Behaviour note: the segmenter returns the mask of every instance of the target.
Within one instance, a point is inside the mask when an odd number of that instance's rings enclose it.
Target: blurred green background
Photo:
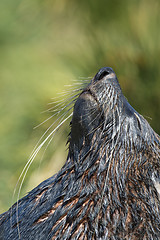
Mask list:
[[[0,0],[0,7],[0,130],[0,212],[7,210],[12,203],[12,196],[18,178],[36,143],[48,126],[52,124],[52,119],[35,130],[32,129],[51,115],[51,113],[40,113],[48,109],[47,103],[51,102],[51,98],[58,92],[63,92],[65,84],[72,84],[72,80],[94,76],[98,69],[104,66],[110,66],[115,70],[125,95],[133,107],[147,119],[156,132],[160,135],[160,0],[136,0],[132,1],[106,0],[97,1],[89,0],[34,0],[20,1]],[[30,168],[21,191],[21,196],[57,171],[63,164],[67,154],[65,144],[69,130],[68,122],[56,136],[44,155],[43,162],[41,159],[43,152],[38,156]]]

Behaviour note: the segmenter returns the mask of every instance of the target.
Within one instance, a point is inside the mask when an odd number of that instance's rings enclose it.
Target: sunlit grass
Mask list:
[[[69,84],[72,80],[81,77],[92,77],[101,66],[111,66],[116,71],[124,93],[133,106],[143,115],[152,119],[146,118],[160,135],[160,127],[159,123],[160,115],[160,65],[159,61],[160,55],[160,33],[159,29],[160,15],[160,6],[159,1],[122,1],[102,1],[101,6],[98,2],[88,1],[48,1],[28,0],[27,2],[2,0],[0,4],[0,50],[1,54],[0,63],[0,111],[1,115],[0,128],[0,198],[0,208],[1,212],[10,206],[14,187],[22,169],[40,136],[52,122],[52,120],[34,130],[32,129],[51,115],[40,113],[47,109],[47,104],[57,92],[62,92],[65,84]],[[22,190],[23,194],[41,181],[57,171],[65,160],[65,144],[69,127],[60,140],[61,146],[56,153],[56,141],[46,152],[42,166],[37,172],[40,156],[38,156],[36,162],[28,173]]]

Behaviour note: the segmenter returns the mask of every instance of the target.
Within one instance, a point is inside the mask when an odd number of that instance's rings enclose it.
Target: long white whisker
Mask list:
[[[66,91],[62,91],[61,93],[57,93],[57,95],[60,95],[60,96],[58,96],[51,98],[51,100],[60,99],[61,100],[62,97],[73,94],[72,94],[79,91],[82,91],[80,89],[78,89],[77,88],[72,91],[72,90],[67,92]],[[62,94],[63,93],[63,94]]]
[[[67,99],[66,100],[66,101],[56,105],[56,106],[50,108],[44,111],[43,114],[45,112],[49,112],[50,111],[51,113],[51,110],[54,111],[60,112],[61,111],[68,107],[69,105],[73,104],[73,103],[76,99],[77,96],[79,96],[79,93],[75,95],[70,95],[72,96]],[[60,106],[61,104],[61,108],[59,110],[55,109],[58,105]],[[70,100],[74,99],[73,100],[73,101]],[[69,102],[69,104],[65,104],[68,103]],[[50,104],[52,104],[51,102]],[[53,103],[54,105],[54,102]]]
[[[35,155],[35,153],[37,149],[38,144],[39,144],[42,139],[51,128],[60,118],[66,115],[69,110],[71,110],[71,107],[67,112],[63,113],[60,117],[55,120],[54,123],[52,123],[50,127],[46,130],[37,143],[32,152],[29,159],[23,169],[19,177],[15,187],[14,190],[12,198],[12,203],[13,205],[13,201],[15,194],[18,184],[20,181],[20,180],[22,177],[25,171],[25,170],[30,163],[31,160],[32,162],[32,158],[38,154]],[[60,123],[55,129],[55,130],[59,128],[61,125]],[[67,118],[66,121],[68,118],[67,116]],[[71,116],[70,114],[69,116]]]
[[[40,163],[41,165],[41,162],[47,149],[49,145],[53,139],[56,132],[55,132],[47,144],[47,145],[44,150],[43,154],[41,158]],[[68,112],[68,110],[62,117],[60,121],[59,122],[59,123],[63,120],[65,116]],[[58,131],[58,130],[59,129],[55,130]],[[58,125],[59,125],[59,124],[58,123]]]
[[[59,127],[73,115],[73,113],[72,113],[65,119],[55,128],[54,129],[45,139],[36,149],[32,155],[28,164],[27,163],[21,174],[21,176],[22,176],[27,166],[28,165],[29,165],[32,160],[33,159],[34,159],[36,155],[37,155],[39,151],[42,147],[53,134]],[[23,184],[21,181],[21,186]]]
[[[42,125],[46,122],[52,118],[56,115],[58,115],[57,111],[56,113],[55,113],[51,116],[45,120],[41,123],[34,127],[33,129],[35,129]]]
[[[61,112],[66,108],[70,106],[72,103],[73,105],[74,100],[75,101],[77,100],[75,99],[71,102],[70,102],[66,105],[67,104],[63,105],[65,107],[63,107],[58,111],[48,118],[41,123],[35,127],[33,128],[36,129],[37,128],[52,118],[56,115],[57,115]],[[53,126],[53,125],[54,124],[50,125]],[[57,121],[59,118],[56,120]],[[52,109],[51,107],[50,109]]]
[[[17,217],[16,216],[17,220],[17,224],[19,237],[20,239],[20,233],[18,219],[18,205],[20,193],[23,185],[24,181],[25,178],[29,168],[35,158],[39,152],[40,150],[47,141],[53,134],[53,132],[54,134],[56,130],[57,131],[59,127],[73,115],[73,113],[72,113],[58,125],[46,138],[37,148],[32,155],[28,163],[26,164],[25,169],[22,170],[24,171],[21,171],[24,173],[19,189],[17,197],[17,211],[16,209],[17,215],[16,213]],[[22,172],[21,174],[22,177]],[[25,170],[25,174],[24,172]]]

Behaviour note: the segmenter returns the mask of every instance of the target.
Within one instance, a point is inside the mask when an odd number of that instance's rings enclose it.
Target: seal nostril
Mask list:
[[[96,80],[100,80],[103,79],[103,78],[111,73],[114,73],[113,69],[109,67],[105,67],[101,68],[98,72],[95,77]]]
[[[110,74],[108,71],[104,71],[100,73],[98,77],[97,75],[97,80],[100,80],[104,77]]]

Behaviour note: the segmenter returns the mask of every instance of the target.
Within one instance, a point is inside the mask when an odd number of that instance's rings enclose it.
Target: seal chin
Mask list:
[[[99,103],[97,98],[94,92],[89,88],[85,89],[80,95],[80,97],[84,98],[92,103],[93,106],[100,104]]]
[[[72,142],[73,142],[79,145],[82,145],[84,137],[86,139],[88,139],[89,137],[90,140],[87,141],[91,141],[91,135],[88,133],[90,133],[99,126],[100,122],[100,118],[102,110],[100,108],[98,102],[96,98],[89,89],[85,89],[78,98],[75,104],[73,114],[71,128],[71,136]],[[81,142],[81,144],[78,143]]]

